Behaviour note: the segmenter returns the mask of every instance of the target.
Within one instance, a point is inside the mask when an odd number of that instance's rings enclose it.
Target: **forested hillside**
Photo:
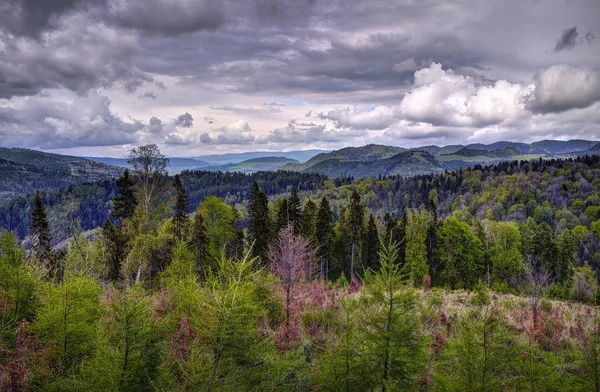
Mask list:
[[[122,174],[122,169],[76,157],[42,152],[38,151],[18,148],[0,148],[0,203],[10,198],[17,196],[31,194],[36,190],[48,191],[70,185],[115,178]]]
[[[0,231],[0,369],[2,390],[221,390],[307,391],[312,390],[590,391],[600,386],[600,320],[597,313],[598,284],[597,273],[600,257],[600,157],[510,163],[405,179],[401,176],[356,180],[327,180],[321,176],[288,172],[248,175],[232,173],[186,172],[171,179],[166,173],[167,161],[153,145],[132,150],[132,168],[116,181],[85,185],[106,191],[107,217],[95,236],[84,236],[75,215],[52,219],[51,197],[38,192],[29,200],[24,199],[30,222],[30,248],[23,250],[12,232]],[[68,225],[72,236],[65,249],[51,249],[60,224]],[[82,188],[72,187],[69,194],[74,198]]]

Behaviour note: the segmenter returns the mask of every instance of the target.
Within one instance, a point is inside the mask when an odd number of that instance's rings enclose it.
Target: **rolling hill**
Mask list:
[[[87,160],[79,157],[55,154],[20,148],[0,148],[0,201],[15,196],[33,193],[37,189],[46,191],[71,185],[110,179],[120,176],[122,172],[121,168]]]
[[[238,163],[225,164],[225,165],[210,166],[203,168],[203,170],[216,171],[234,171],[248,173],[259,171],[267,171],[276,170],[288,164],[295,164],[300,163],[296,160],[282,157],[260,157],[246,160]]]
[[[184,170],[191,170],[204,168],[210,165],[208,162],[206,162],[190,158],[176,158],[170,158],[170,164],[168,169],[169,173],[174,174],[179,173]],[[84,157],[85,159],[96,162],[103,163],[109,165],[121,167],[129,167],[129,164],[127,163],[127,159],[123,158],[97,157]]]
[[[282,157],[302,162],[306,161],[318,154],[330,152],[329,150],[310,149],[312,150],[284,151],[264,151],[254,152],[232,153],[208,155],[193,157],[191,158],[194,159],[204,161],[213,166],[236,163],[256,158],[273,157]]]
[[[442,147],[431,145],[407,149],[400,147],[373,144],[361,147],[350,147],[316,155],[305,163],[285,165],[282,169],[304,172],[319,173],[334,177],[344,175],[358,177],[375,177],[382,175],[398,174],[406,177],[474,166],[478,164],[487,165],[509,160],[527,160],[565,155],[582,155],[600,151],[600,147],[596,141],[577,140],[565,141],[545,140],[529,144],[505,141],[488,144],[453,145]],[[402,154],[406,152],[411,154]]]

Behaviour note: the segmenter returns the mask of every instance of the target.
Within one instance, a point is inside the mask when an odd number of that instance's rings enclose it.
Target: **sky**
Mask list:
[[[155,143],[169,156],[191,156],[231,152],[330,149],[374,143],[408,147],[492,142],[503,140],[530,142],[545,139],[600,139],[600,0],[129,0],[1,0],[0,5],[0,146],[31,148],[76,155],[121,157],[136,145]]]

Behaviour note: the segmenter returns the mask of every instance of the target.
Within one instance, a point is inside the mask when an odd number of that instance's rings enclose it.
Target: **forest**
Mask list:
[[[600,391],[600,323],[597,307],[600,260],[600,156],[513,162],[408,178],[393,176],[329,179],[322,175],[291,172],[225,173],[186,171],[173,177],[167,174],[168,160],[153,144],[133,149],[128,157],[131,167],[116,180],[77,185],[14,199],[2,205],[0,239],[0,389],[8,391],[406,391]]]

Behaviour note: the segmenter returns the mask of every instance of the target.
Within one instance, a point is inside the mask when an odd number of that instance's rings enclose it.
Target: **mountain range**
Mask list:
[[[360,147],[349,147],[327,153],[321,153],[303,163],[285,165],[281,169],[304,172],[324,174],[331,177],[350,176],[357,177],[374,177],[382,175],[401,175],[406,177],[423,174],[434,173],[482,164],[486,165],[508,160],[524,160],[592,154],[600,153],[600,146],[598,141],[577,140],[563,141],[546,140],[529,144],[504,141],[488,144],[453,145],[441,147],[433,145],[408,149],[400,147],[372,144]]]
[[[318,150],[277,152],[256,152],[201,156],[193,158],[172,157],[169,172],[174,174],[184,170],[233,171],[249,173],[259,171],[285,170],[326,175],[330,177],[350,176],[355,177],[375,177],[383,175],[401,175],[406,177],[474,166],[478,164],[486,165],[508,160],[518,160],[600,154],[600,145],[599,141],[577,140],[563,141],[545,140],[529,144],[505,141],[488,144],[478,144],[439,146],[431,145],[408,149],[403,147],[372,144],[360,147],[349,147],[331,151]],[[95,157],[75,157],[19,148],[0,148],[0,201],[18,195],[31,193],[37,189],[44,191],[89,182],[112,179],[122,174],[123,167],[128,167],[126,159]]]

